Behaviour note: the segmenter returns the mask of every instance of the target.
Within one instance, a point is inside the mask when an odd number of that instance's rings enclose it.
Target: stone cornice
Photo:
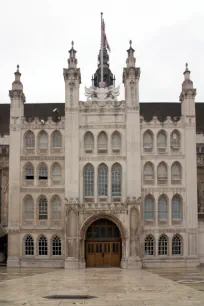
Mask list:
[[[126,156],[117,156],[119,155],[113,156],[106,156],[100,155],[102,156],[83,156],[78,159],[81,161],[91,161],[89,162],[94,161],[115,161],[126,160]]]
[[[169,186],[146,186],[145,188],[143,184],[143,187],[141,189],[143,193],[143,195],[150,194],[152,194],[156,192],[161,193],[166,193],[170,192],[175,194],[179,194],[186,191],[187,190],[183,187]]]
[[[31,160],[40,160],[40,161],[44,160],[48,161],[46,160],[56,161],[65,160],[65,156],[49,156],[41,155],[43,156],[38,155],[40,156],[30,155],[23,155],[19,158],[22,160],[28,161]]]
[[[79,125],[79,128],[82,129],[122,129],[126,128],[126,125],[124,124],[100,124],[96,125],[90,124],[86,124],[88,125]]]
[[[60,194],[65,192],[65,188],[63,187],[56,188],[54,187],[32,187],[28,186],[30,187],[22,187],[20,188],[20,192],[25,193],[50,193],[57,194],[61,193]]]

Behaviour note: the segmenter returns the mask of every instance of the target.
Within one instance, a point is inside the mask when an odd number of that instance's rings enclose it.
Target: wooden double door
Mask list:
[[[117,226],[112,221],[105,219],[100,219],[96,221],[88,228],[86,236],[85,252],[86,256],[86,263],[87,267],[116,267],[120,266],[121,256],[122,252],[121,247],[121,241],[120,232]]]
[[[121,243],[119,242],[88,242],[87,240],[86,245],[86,257],[87,267],[119,267],[120,265],[121,251]]]

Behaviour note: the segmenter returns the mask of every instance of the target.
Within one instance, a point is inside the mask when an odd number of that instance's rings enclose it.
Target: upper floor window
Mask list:
[[[143,147],[145,152],[152,152],[153,150],[153,133],[149,130],[148,130],[144,133],[143,138]]]
[[[24,202],[24,220],[33,220],[34,218],[34,201],[32,197],[32,196],[29,195],[25,197]]]
[[[32,164],[30,163],[29,163],[25,165],[25,179],[28,180],[34,180],[34,169]]]
[[[47,199],[43,196],[41,196],[38,202],[39,208],[38,206],[39,219],[42,220],[44,219],[45,221],[48,217],[48,208]]]
[[[84,139],[84,148],[85,152],[92,152],[94,149],[94,138],[93,134],[89,131],[85,134]]]
[[[172,183],[180,183],[181,181],[181,166],[179,162],[175,162],[175,164],[174,162],[171,168],[171,175]]]
[[[107,136],[105,132],[100,132],[99,136],[98,137],[98,151],[101,152],[107,152],[108,144],[108,140]]]
[[[93,197],[94,195],[94,168],[91,164],[87,164],[84,169],[84,196],[87,197]]]
[[[57,220],[61,219],[61,201],[59,197],[59,195],[58,197],[57,195],[53,197],[51,201],[52,211],[52,218],[53,220]]]
[[[170,138],[171,145],[171,149],[174,150],[179,150],[181,145],[180,142],[180,132],[178,130],[174,130],[171,134],[171,140]]]
[[[48,169],[46,165],[45,164],[41,164],[39,167],[38,172],[38,176],[39,180],[47,180],[48,178]]]
[[[155,217],[155,204],[154,199],[151,195],[147,195],[149,196],[146,196],[144,203],[144,217],[145,221],[153,221]]]
[[[147,183],[152,183],[152,182],[154,179],[154,171],[153,164],[151,162],[147,162],[144,166],[144,182]]]
[[[39,149],[47,149],[48,147],[48,135],[45,131],[41,131],[38,136],[38,145]]]
[[[59,163],[54,163],[54,165],[52,167],[52,179],[55,180],[61,180],[62,176],[61,169],[61,167]]]
[[[62,135],[60,131],[57,130],[53,132],[52,135],[52,147],[55,148],[60,148],[62,145]]]
[[[107,196],[108,194],[108,168],[105,164],[101,164],[98,169],[98,196]]]
[[[165,195],[161,195],[159,198],[158,203],[158,219],[161,221],[166,221],[168,218],[168,201],[166,196]]]
[[[167,138],[166,134],[164,130],[162,130],[158,133],[157,138],[157,146],[158,152],[163,153],[161,152],[166,152],[167,144]]]
[[[158,184],[163,184],[167,182],[168,178],[167,165],[163,162],[162,162],[158,165],[157,174]]]
[[[121,136],[119,132],[115,131],[112,135],[112,150],[115,152],[120,151],[121,145]]]
[[[27,133],[26,131],[25,138],[25,147],[28,148],[34,148],[35,146],[35,136],[33,132],[32,131],[28,131]]]
[[[112,166],[112,196],[121,196],[121,166],[118,164],[116,164]]]
[[[179,221],[182,219],[182,206],[181,199],[179,195],[175,195],[172,200],[172,220]]]

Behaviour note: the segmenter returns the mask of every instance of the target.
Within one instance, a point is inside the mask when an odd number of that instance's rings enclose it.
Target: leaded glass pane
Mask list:
[[[47,149],[48,147],[48,136],[46,132],[41,132],[39,135],[39,148],[42,149]]]
[[[146,221],[150,220],[154,220],[154,201],[152,197],[146,197],[144,205],[144,218]]]
[[[153,137],[151,133],[149,132],[145,132],[143,139],[143,145],[145,149],[149,149],[153,148]]]
[[[92,196],[94,196],[94,169],[92,165],[89,165],[85,167],[84,172],[84,193],[85,197]]]
[[[52,240],[52,254],[55,255],[60,256],[61,254],[61,239],[59,237],[55,236]]]
[[[103,132],[101,132],[98,138],[98,147],[99,149],[103,149],[107,148],[107,135]]]
[[[28,180],[33,180],[34,178],[34,169],[32,165],[31,164],[27,164],[25,170],[25,179]]]
[[[176,235],[175,235],[172,240],[172,255],[181,255],[182,253],[181,246],[182,248],[181,240],[180,236]]]
[[[53,199],[52,204],[52,219],[58,220],[56,219],[61,219],[61,203],[59,198],[57,197]]]
[[[173,164],[172,169],[172,179],[175,180],[180,180],[181,178],[181,169],[179,164],[178,163],[174,163],[176,164]]]
[[[25,139],[25,147],[28,148],[34,148],[35,146],[35,137],[33,132],[30,131],[26,134]]]
[[[160,197],[159,201],[158,202],[158,219],[161,220],[167,220],[168,218],[168,203],[166,197]]]
[[[47,180],[48,178],[48,170],[46,165],[41,165],[39,169],[39,179],[42,180]]]
[[[112,136],[112,148],[115,149],[120,149],[121,145],[121,139],[120,134],[116,132],[116,134],[115,132]]]
[[[46,237],[42,236],[41,236],[38,242],[38,254],[41,255],[48,255],[48,246]]]
[[[84,148],[87,149],[93,149],[94,147],[94,138],[92,133],[91,132],[87,132],[84,138]]]
[[[98,173],[98,195],[101,196],[107,196],[108,194],[108,170],[107,166],[103,165],[102,164],[99,168]]]
[[[61,147],[62,145],[62,136],[60,132],[58,131],[54,131],[52,135],[52,146],[55,148]]]
[[[144,179],[147,180],[152,180],[154,177],[153,167],[152,165],[148,163],[148,165],[147,163],[144,167]]]
[[[158,167],[158,179],[160,180],[164,180],[164,179],[166,180],[168,176],[167,173],[167,168],[165,164],[161,163]]]
[[[162,132],[159,132],[157,139],[157,146],[160,147],[166,147],[167,145],[167,139],[166,135],[164,131],[160,131]]]
[[[24,205],[24,219],[27,220],[33,220],[34,218],[34,203],[33,198],[29,196],[30,197],[25,198]]]
[[[54,166],[53,164],[52,171],[52,179],[55,180],[61,180],[61,175],[62,177],[61,172],[61,166],[59,164],[55,164]]]
[[[165,235],[161,235],[163,236],[160,236],[158,243],[158,255],[168,255],[168,240],[166,236]]]
[[[34,243],[33,239],[30,235],[26,237],[24,241],[24,243],[25,245],[24,244],[25,250],[25,255],[34,255]]]
[[[144,246],[145,250],[144,248],[145,255],[154,255],[154,238],[150,235],[145,238],[145,242]]]
[[[48,214],[47,199],[45,198],[40,198],[39,203],[39,219],[46,219],[48,218]]]
[[[172,201],[172,219],[175,220],[181,220],[182,216],[181,206],[181,202],[180,197],[176,196],[175,196]]]
[[[112,196],[121,196],[121,168],[118,164],[118,166],[113,166],[112,171]]]

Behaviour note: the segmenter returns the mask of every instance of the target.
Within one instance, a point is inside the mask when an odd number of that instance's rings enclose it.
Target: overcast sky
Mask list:
[[[191,72],[191,77],[197,90],[196,101],[204,102],[204,0],[153,0],[105,0],[101,1],[91,0],[0,0],[0,98],[0,103],[9,103],[8,91],[11,87],[17,63],[19,64],[27,103],[42,102],[64,102],[64,91],[63,68],[67,66],[68,51],[71,46],[71,41],[74,40],[77,53],[78,65],[81,69],[82,81],[80,92],[80,99],[84,99],[84,86],[91,86],[91,77],[97,67],[97,60],[100,44],[100,12],[103,11],[106,25],[106,32],[111,49],[110,58],[110,68],[116,76],[116,85],[121,84],[121,98],[123,98],[122,70],[125,65],[130,38],[133,42],[133,47],[136,51],[136,65],[141,68],[140,87],[140,102],[178,102],[185,65],[188,61]]]

